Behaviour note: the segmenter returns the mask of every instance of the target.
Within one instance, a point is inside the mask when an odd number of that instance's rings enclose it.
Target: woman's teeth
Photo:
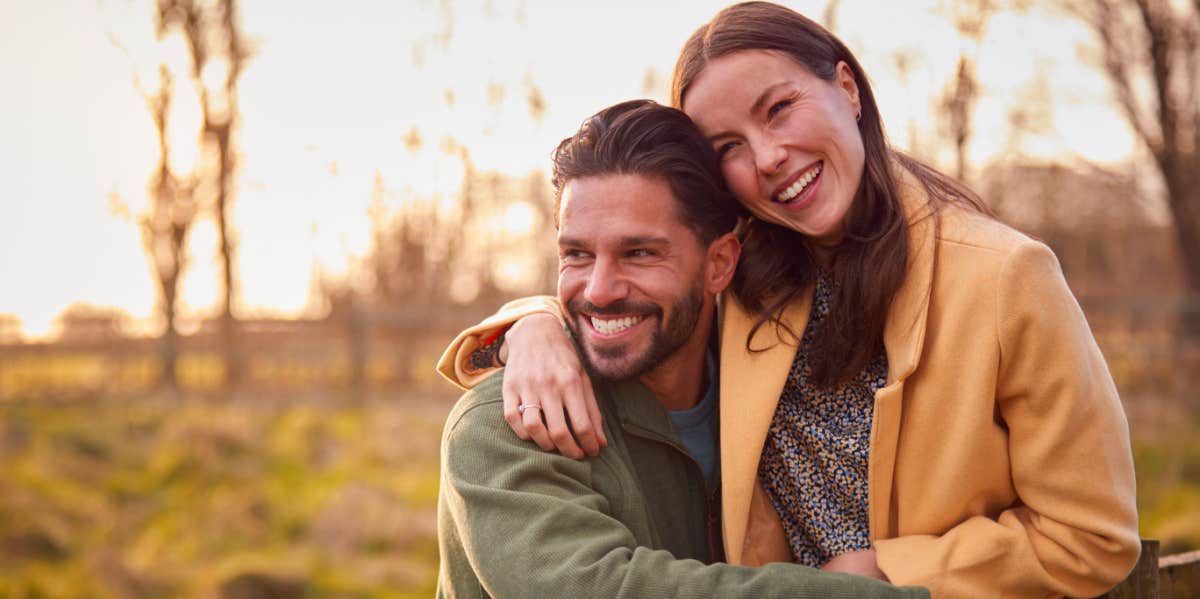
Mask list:
[[[645,318],[644,316],[639,316],[635,317],[626,317],[606,320],[595,317],[591,317],[591,324],[597,331],[605,335],[612,335],[631,327]]]
[[[783,203],[790,201],[802,192],[820,173],[823,165],[819,163],[812,169],[799,178],[798,180],[782,192],[776,197],[776,201]]]

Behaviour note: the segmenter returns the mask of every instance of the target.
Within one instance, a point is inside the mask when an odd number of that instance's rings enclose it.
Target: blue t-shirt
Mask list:
[[[696,406],[683,410],[671,410],[669,414],[679,434],[685,449],[696,459],[709,483],[713,483],[714,474],[718,457],[714,420],[716,412],[718,387],[716,375],[717,371],[713,354],[710,350],[706,355],[707,370],[710,374],[708,388]]]

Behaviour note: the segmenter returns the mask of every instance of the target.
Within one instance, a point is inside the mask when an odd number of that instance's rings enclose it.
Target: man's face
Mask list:
[[[585,363],[594,375],[611,380],[625,380],[645,374],[678,350],[694,334],[704,300],[702,279],[707,253],[694,232],[680,222],[672,191],[664,179],[624,174],[586,177],[570,180],[563,189],[559,222],[560,271],[557,295],[568,312],[568,322],[583,353]]]

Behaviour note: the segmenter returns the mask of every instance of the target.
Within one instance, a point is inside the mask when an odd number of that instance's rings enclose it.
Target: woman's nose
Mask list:
[[[759,172],[768,175],[773,175],[781,169],[787,158],[787,151],[784,145],[773,135],[768,134],[760,137],[753,149],[756,165]]]

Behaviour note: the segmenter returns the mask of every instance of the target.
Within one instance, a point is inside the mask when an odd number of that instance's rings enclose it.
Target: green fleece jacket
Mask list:
[[[683,448],[665,410],[645,387],[635,382],[594,386],[609,444],[597,457],[579,461],[539,449],[534,443],[518,439],[502,417],[502,370],[464,395],[449,414],[442,437],[438,521],[440,562],[438,597],[470,598],[549,597],[595,598],[740,597],[886,598],[929,597],[926,589],[895,587],[872,579],[820,571],[793,564],[771,564],[758,568],[704,563],[709,560],[704,483],[699,467]]]

